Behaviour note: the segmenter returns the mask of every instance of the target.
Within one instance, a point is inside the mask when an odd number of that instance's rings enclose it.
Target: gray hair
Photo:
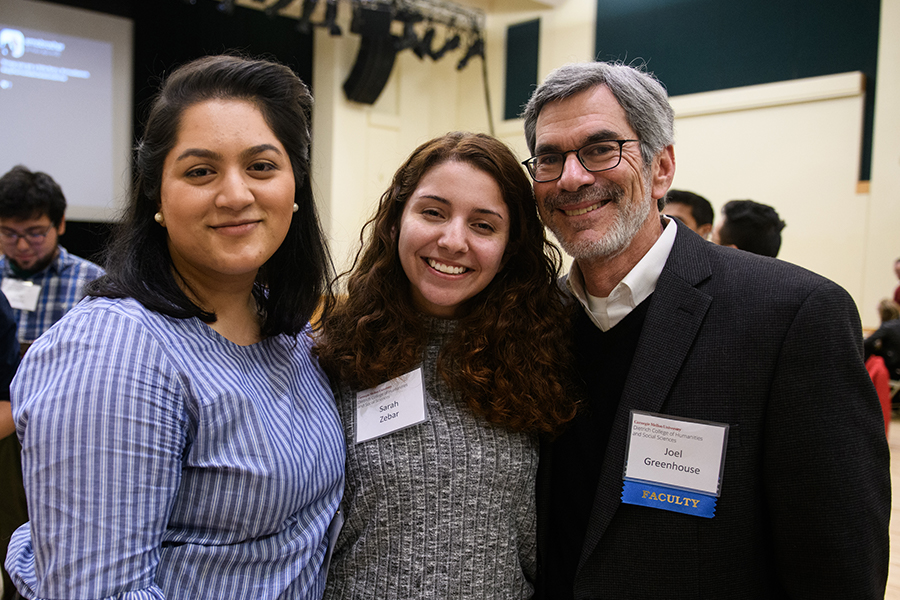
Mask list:
[[[530,153],[534,154],[536,142],[536,124],[539,113],[547,103],[567,98],[585,90],[602,85],[607,86],[624,110],[629,124],[639,137],[642,156],[645,166],[649,166],[656,155],[666,147],[674,143],[674,112],[669,104],[664,86],[651,74],[640,69],[620,63],[589,62],[567,64],[552,71],[533,93],[523,112],[526,140]]]

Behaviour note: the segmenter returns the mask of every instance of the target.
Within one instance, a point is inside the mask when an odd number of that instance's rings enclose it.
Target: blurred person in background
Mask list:
[[[864,350],[866,359],[873,355],[882,357],[891,379],[900,381],[900,306],[892,300],[885,298],[879,302],[878,309],[881,323],[879,328],[864,340]]]
[[[0,489],[5,490],[0,496],[0,574],[2,578],[0,598],[9,600],[15,597],[15,589],[8,574],[3,566],[10,536],[15,529],[27,520],[27,508],[21,473],[20,447],[16,437],[9,396],[9,387],[19,362],[19,345],[17,337],[17,328],[13,311],[4,294],[0,293]]]
[[[49,174],[34,172],[19,164],[0,178],[0,247],[4,255],[0,259],[0,286],[12,305],[18,325],[18,338],[24,349],[78,303],[84,295],[86,285],[103,274],[103,269],[94,263],[69,253],[58,241],[65,231],[66,200],[60,187]]]
[[[676,217],[692,230],[705,239],[709,239],[713,227],[714,213],[712,206],[706,198],[690,191],[678,190],[668,190],[662,210],[663,214]]]
[[[732,247],[764,256],[777,257],[782,241],[781,232],[786,225],[773,207],[750,200],[731,200],[723,206],[720,219],[712,232],[712,241],[719,245]]]

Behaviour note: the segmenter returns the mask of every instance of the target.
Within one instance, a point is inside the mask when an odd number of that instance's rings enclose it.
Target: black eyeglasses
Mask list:
[[[621,161],[623,144],[630,142],[638,142],[639,140],[628,139],[624,140],[604,140],[586,145],[576,150],[542,153],[534,156],[523,162],[533,180],[540,183],[554,181],[562,176],[567,154],[574,152],[584,169],[590,172],[598,172],[615,168]]]
[[[38,245],[44,242],[49,232],[54,226],[50,225],[42,231],[33,230],[22,233],[7,229],[0,229],[0,240],[9,244],[17,244],[20,239],[25,239],[29,245]]]

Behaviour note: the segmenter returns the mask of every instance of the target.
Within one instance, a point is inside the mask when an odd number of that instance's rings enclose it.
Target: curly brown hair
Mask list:
[[[548,241],[536,211],[531,184],[513,153],[503,142],[484,134],[452,132],[420,145],[395,174],[390,188],[382,195],[375,215],[364,227],[360,235],[361,247],[351,269],[339,277],[346,282],[346,297],[327,296],[317,353],[321,364],[331,378],[357,389],[368,389],[413,369],[420,363],[427,338],[427,317],[414,308],[409,281],[400,263],[397,243],[403,207],[427,172],[446,161],[460,161],[488,174],[497,182],[510,214],[511,225],[502,268],[486,288],[461,306],[459,324],[442,349],[437,369],[450,388],[466,399],[471,409],[491,423],[516,431],[553,432],[575,415],[576,403],[567,385],[571,357],[569,344],[570,316],[557,283],[561,262],[560,250]]]

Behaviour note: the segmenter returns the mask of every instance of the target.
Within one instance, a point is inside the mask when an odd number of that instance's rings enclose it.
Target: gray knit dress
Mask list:
[[[324,598],[329,599],[412,599],[530,599],[536,564],[536,518],[534,485],[538,462],[536,437],[499,428],[474,415],[465,402],[449,391],[434,369],[440,346],[456,325],[456,321],[431,320],[432,336],[422,361],[429,421],[355,445],[355,392],[343,387],[335,394],[347,438],[346,488],[342,508],[346,519],[333,555]]]

